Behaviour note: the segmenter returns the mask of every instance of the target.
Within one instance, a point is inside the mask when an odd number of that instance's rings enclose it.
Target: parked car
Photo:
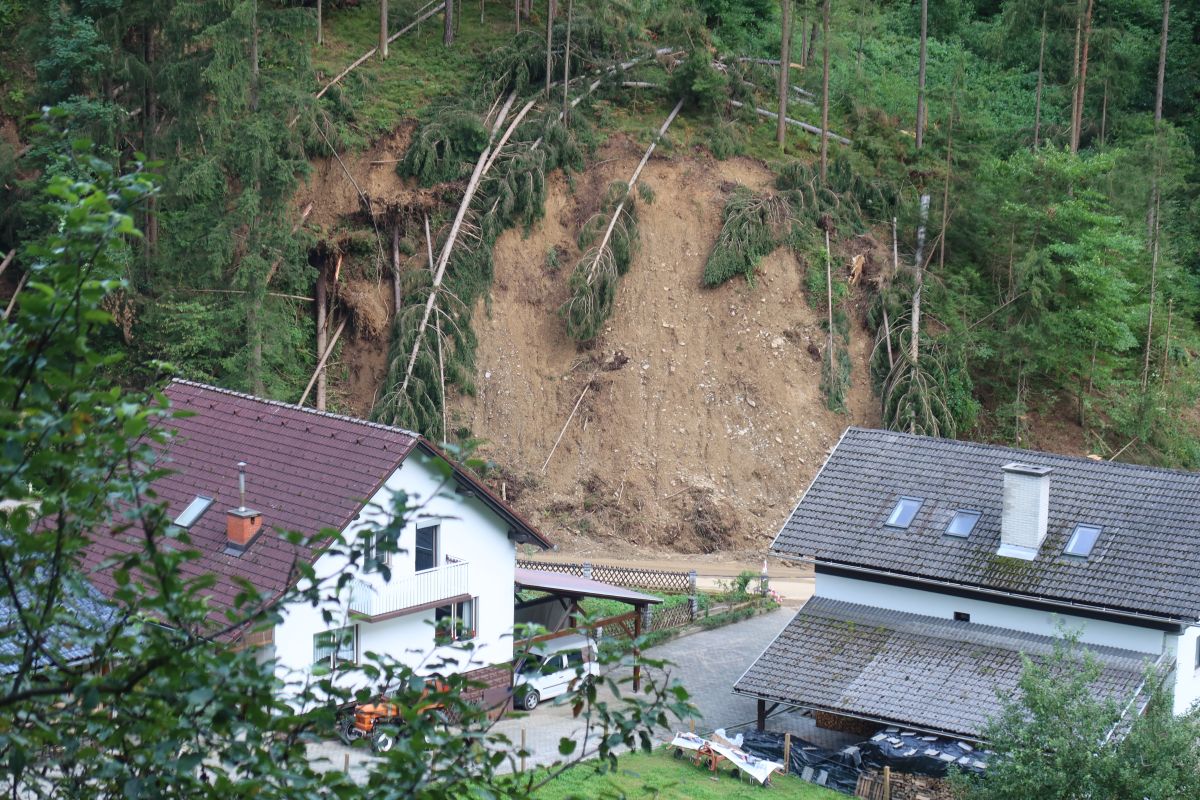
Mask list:
[[[516,706],[527,711],[535,709],[541,701],[558,697],[578,686],[581,679],[585,685],[592,682],[599,673],[595,643],[587,637],[580,635],[550,641],[541,652],[525,654],[519,662],[514,677],[514,696]]]

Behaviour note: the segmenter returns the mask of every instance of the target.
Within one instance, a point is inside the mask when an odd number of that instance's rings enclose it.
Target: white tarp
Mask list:
[[[698,751],[706,745],[711,751],[720,755],[744,773],[750,776],[763,785],[772,773],[782,769],[781,764],[756,757],[720,737],[708,740],[691,733],[684,732],[676,734],[670,745],[692,751]]]

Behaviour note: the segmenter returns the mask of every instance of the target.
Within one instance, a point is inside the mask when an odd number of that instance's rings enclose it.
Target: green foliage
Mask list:
[[[792,161],[780,168],[776,181],[776,188],[782,192],[796,217],[808,221],[811,225],[828,224],[854,232],[862,232],[868,224],[879,221],[889,216],[897,198],[885,184],[865,178],[853,168],[848,159],[836,157],[829,166],[825,183],[821,183],[818,164]]]
[[[416,177],[425,186],[466,177],[470,173],[471,165],[486,146],[489,136],[480,116],[471,109],[449,104],[432,108],[417,131],[403,159],[396,167],[399,175]]]
[[[682,64],[676,67],[670,76],[669,91],[672,96],[684,99],[684,109],[708,113],[719,111],[724,108],[729,97],[728,78],[713,67],[710,53],[701,49],[691,51]]]
[[[607,200],[581,229],[577,242],[584,253],[573,270],[569,280],[570,297],[559,310],[566,324],[568,334],[577,341],[586,342],[595,338],[611,315],[619,279],[628,269],[638,242],[636,205],[626,183],[617,183],[610,186]]]
[[[1200,789],[1200,719],[1195,711],[1179,717],[1173,715],[1170,692],[1163,687],[1164,678],[1148,666],[1146,708],[1142,715],[1118,705],[1113,699],[1099,700],[1094,693],[1101,670],[1094,656],[1080,645],[1075,635],[1058,641],[1052,655],[1025,659],[1017,697],[1006,699],[1002,713],[990,722],[986,734],[993,752],[986,775],[979,777],[951,776],[966,800],[1012,800],[1034,797],[1050,800],[1080,800],[1084,798],[1180,798],[1194,796]]]
[[[749,284],[753,284],[754,272],[759,261],[782,243],[790,220],[790,210],[785,200],[777,195],[767,193],[757,194],[739,184],[725,203],[721,230],[706,262],[703,279],[705,286],[716,286],[739,274],[743,275]]]

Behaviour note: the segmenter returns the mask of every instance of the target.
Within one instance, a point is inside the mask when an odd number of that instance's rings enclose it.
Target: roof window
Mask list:
[[[922,506],[924,501],[920,498],[906,497],[900,497],[885,524],[886,526],[907,529]]]
[[[211,505],[214,501],[213,498],[205,496],[196,496],[182,512],[175,518],[174,523],[177,526],[186,529],[190,529],[199,519]]]
[[[981,515],[980,512],[968,510],[957,510],[953,516],[945,531],[947,535],[962,538],[967,538],[972,532]]]
[[[1083,557],[1089,556],[1102,530],[1099,526],[1084,524],[1077,524],[1064,550],[1064,554],[1072,556]]]

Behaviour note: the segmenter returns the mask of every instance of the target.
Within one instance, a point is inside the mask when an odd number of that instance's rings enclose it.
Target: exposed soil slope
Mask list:
[[[818,349],[825,335],[803,292],[803,267],[787,248],[766,257],[753,287],[738,279],[714,290],[700,287],[704,261],[719,230],[723,203],[736,182],[762,189],[772,181],[767,168],[746,158],[720,162],[702,155],[653,159],[641,177],[654,191],[653,203],[639,202],[641,246],[619,288],[616,310],[606,332],[592,348],[581,351],[566,335],[557,311],[566,296],[569,273],[579,254],[574,237],[612,180],[627,180],[642,150],[631,142],[617,140],[570,189],[566,179],[556,174],[548,186],[547,217],[529,233],[510,231],[496,244],[495,280],[490,303],[478,309],[474,326],[479,337],[477,395],[453,400],[452,423],[487,441],[481,450],[500,464],[506,495],[566,550],[623,552],[760,550],[769,542],[847,424],[878,424],[876,405],[866,381],[867,335],[858,324],[852,330],[853,384],[846,415],[827,411],[821,391]],[[585,387],[589,387],[544,473],[541,467]],[[844,269],[851,253],[837,253],[835,268]],[[548,263],[547,253],[557,247],[559,268]]]

